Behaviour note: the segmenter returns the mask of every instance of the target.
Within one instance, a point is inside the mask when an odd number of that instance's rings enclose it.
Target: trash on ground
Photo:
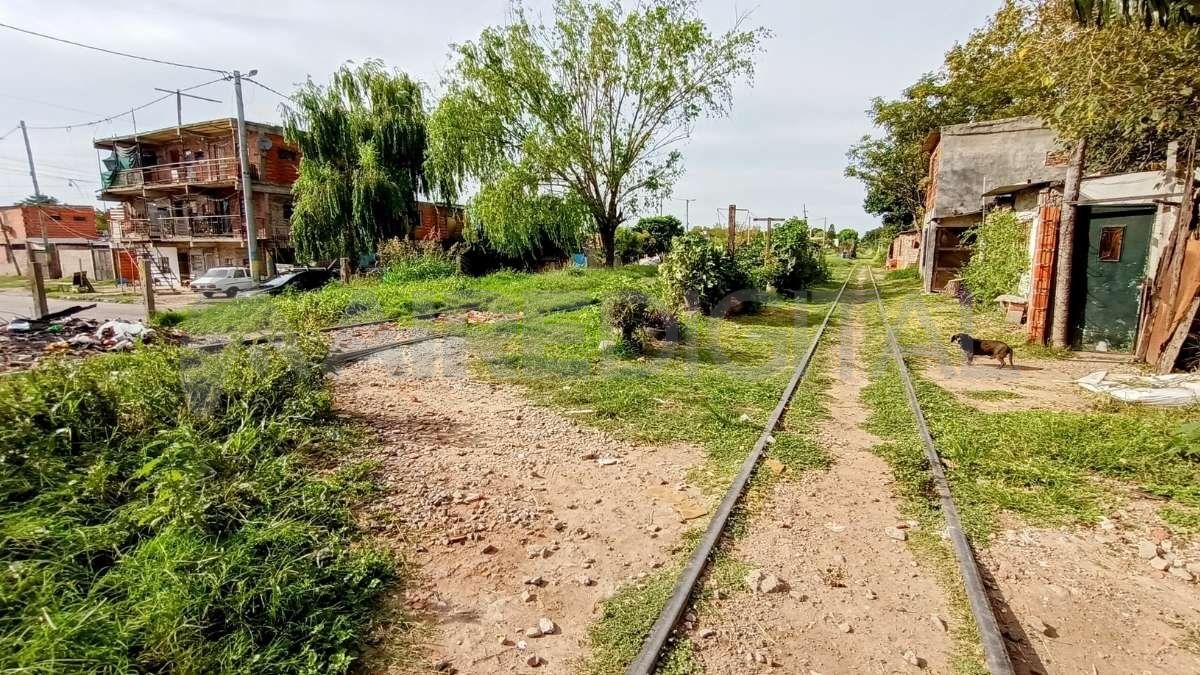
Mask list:
[[[1078,385],[1089,391],[1107,395],[1115,399],[1129,403],[1158,406],[1183,406],[1200,404],[1200,373],[1184,373],[1161,375],[1143,375],[1111,373],[1107,371],[1096,371],[1076,381]]]

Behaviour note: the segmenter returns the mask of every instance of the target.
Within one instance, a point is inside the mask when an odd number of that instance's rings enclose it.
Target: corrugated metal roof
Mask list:
[[[179,138],[179,128],[172,126],[170,127],[104,139],[96,139],[94,147],[109,149],[115,144],[127,145],[136,142],[151,144],[165,143]],[[236,118],[221,118],[212,120],[184,124],[181,129],[184,133],[201,136],[213,136],[233,132],[236,128]],[[282,127],[258,122],[246,121],[247,129],[255,129],[280,134],[284,133]]]

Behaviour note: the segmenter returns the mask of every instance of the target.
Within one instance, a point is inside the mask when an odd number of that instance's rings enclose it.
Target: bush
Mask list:
[[[631,289],[618,289],[607,294],[602,305],[602,311],[605,322],[617,333],[619,344],[623,350],[636,353],[643,351],[648,340],[645,330],[650,310],[650,302],[647,296],[640,291]]]
[[[635,235],[639,235],[643,243],[642,248],[643,256],[653,256],[668,253],[671,249],[673,240],[684,233],[683,225],[676,216],[666,215],[653,216],[641,218],[632,230]]]
[[[676,239],[672,249],[660,267],[660,276],[664,283],[669,302],[674,306],[710,313],[716,305],[732,293],[751,287],[749,275],[738,265],[736,259],[698,232],[690,232]]]
[[[5,571],[0,600],[0,669],[8,672],[230,672],[319,673],[348,671],[366,630],[374,603],[396,566],[387,554],[365,543],[351,516],[351,506],[369,487],[362,469],[319,473],[301,452],[341,447],[337,427],[330,425],[330,399],[323,382],[323,346],[305,342],[278,348],[231,349],[209,357],[163,347],[72,362],[55,362],[0,380],[0,498],[6,506],[0,522],[0,565]]]
[[[643,232],[639,232],[620,226],[615,232],[615,252],[619,260],[624,263],[633,263],[646,256],[651,255],[648,251],[651,243],[649,234]]]
[[[999,209],[990,213],[984,223],[972,230],[976,243],[975,249],[970,259],[963,268],[961,275],[964,286],[976,303],[990,305],[998,296],[1016,292],[1021,277],[1029,269],[1028,246],[1028,226],[1010,209]]]
[[[443,250],[439,242],[413,242],[393,238],[379,247],[379,262],[384,271],[382,279],[384,283],[403,283],[448,277],[459,273],[459,263],[457,255]]]
[[[774,229],[771,240],[771,262],[774,266],[772,283],[778,290],[797,291],[804,290],[813,284],[822,282],[828,279],[829,273],[828,267],[819,246],[810,240],[809,231],[806,221],[792,218]]]
[[[630,353],[640,353],[645,350],[652,338],[675,342],[682,340],[682,326],[675,312],[653,306],[649,296],[639,289],[619,287],[606,293],[602,306],[602,314],[606,324],[610,326],[617,335],[621,350]]]

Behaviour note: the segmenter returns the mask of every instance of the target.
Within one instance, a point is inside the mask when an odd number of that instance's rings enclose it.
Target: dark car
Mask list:
[[[296,268],[272,278],[257,288],[244,294],[246,297],[261,295],[276,295],[289,290],[298,291],[307,291],[319,288],[336,278],[336,271],[320,268]]]

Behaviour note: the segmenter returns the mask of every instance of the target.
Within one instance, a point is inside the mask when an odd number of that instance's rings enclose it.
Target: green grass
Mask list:
[[[953,394],[920,376],[921,356],[938,347],[922,346],[921,317],[903,312],[908,298],[892,293],[886,304],[906,353],[919,355],[911,361],[918,397],[944,460],[965,528],[975,541],[982,543],[995,528],[1001,513],[1012,513],[1035,525],[1088,524],[1095,522],[1135,489],[1168,499],[1168,505],[1188,513],[1200,507],[1200,467],[1172,437],[1184,422],[1196,419],[1200,411],[1112,405],[1085,412],[1066,412],[1039,410],[983,412],[957,400]],[[930,495],[921,449],[911,431],[912,423],[895,366],[880,364],[864,398],[873,412],[870,429],[889,441],[884,453],[913,497]],[[884,353],[883,335],[877,316],[873,316],[877,352]]]
[[[1001,340],[1013,347],[1018,364],[1022,357],[1044,359],[1057,359],[1070,358],[1072,354],[1069,350],[1026,344],[1026,327],[1007,323],[999,306],[962,306],[957,299],[944,294],[926,294],[921,291],[921,281],[914,268],[874,274],[881,295],[887,303],[900,341],[917,349],[915,356],[940,362],[959,363],[962,359],[961,349],[948,341],[955,333],[967,333],[981,339]]]
[[[323,348],[306,342],[273,348],[233,349],[207,357],[171,348],[149,348],[69,362],[49,362],[27,372],[0,378],[0,565],[0,671],[21,673],[232,672],[315,673],[346,672],[355,661],[378,595],[397,573],[397,559],[371,544],[356,527],[350,509],[371,494],[370,465],[337,466],[333,455],[354,440],[333,419],[322,367]]]
[[[17,288],[26,288],[28,283],[26,278],[22,276],[0,275],[0,289]]]
[[[653,268],[628,266],[616,269],[565,270],[539,274],[501,272],[478,278],[456,276],[412,281],[387,281],[376,278],[357,279],[348,284],[335,282],[318,291],[236,300],[186,311],[178,327],[192,334],[241,334],[263,331],[283,332],[380,319],[410,320],[412,316],[470,305],[489,311],[508,314],[531,313],[598,298],[603,289],[622,280],[648,280],[656,274]]]

